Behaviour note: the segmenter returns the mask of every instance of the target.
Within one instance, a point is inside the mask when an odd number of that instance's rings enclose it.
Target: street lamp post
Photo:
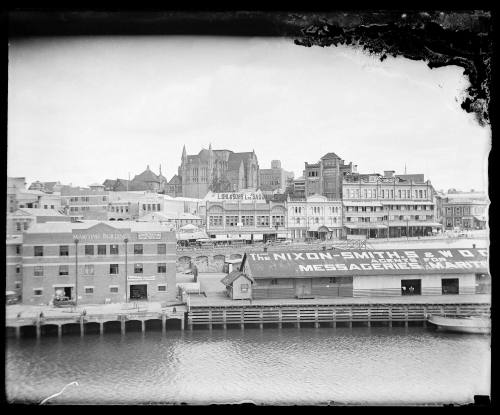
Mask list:
[[[78,246],[79,240],[77,239],[74,240],[75,244],[75,307],[78,303]]]
[[[124,286],[125,294],[125,301],[127,304],[128,300],[127,290],[128,274],[128,238],[126,238],[124,239],[125,247],[125,282]]]

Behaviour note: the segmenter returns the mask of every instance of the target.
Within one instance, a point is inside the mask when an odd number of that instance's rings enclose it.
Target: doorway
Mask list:
[[[72,299],[73,291],[73,287],[69,286],[63,286],[61,287],[56,287],[55,290],[54,295],[55,293],[55,297],[62,298]]]
[[[312,280],[310,279],[298,279],[296,280],[295,281],[295,294],[297,298],[312,298]]]
[[[134,284],[130,285],[130,299],[133,300],[147,300],[147,284]]]
[[[412,279],[410,280],[401,280],[401,291],[402,295],[421,295],[421,280],[419,279]]]
[[[457,278],[443,278],[442,281],[442,294],[444,295],[448,295],[459,294],[459,279]]]

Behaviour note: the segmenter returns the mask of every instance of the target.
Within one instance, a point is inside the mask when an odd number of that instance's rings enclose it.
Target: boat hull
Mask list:
[[[430,315],[428,319],[428,322],[436,326],[438,330],[443,331],[477,334],[487,334],[491,332],[491,320],[488,318],[477,318],[471,317],[467,318],[447,317]]]

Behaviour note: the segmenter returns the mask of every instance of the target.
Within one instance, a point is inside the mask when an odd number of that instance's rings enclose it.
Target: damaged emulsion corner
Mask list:
[[[493,48],[491,12],[478,10],[466,12],[368,12],[360,13],[342,12],[327,14],[292,14],[290,23],[300,27],[300,35],[296,36],[295,44],[308,47],[316,46],[358,45],[368,52],[380,56],[381,62],[389,55],[394,57],[401,56],[414,60],[424,60],[431,69],[449,65],[464,67],[464,74],[470,83],[460,107],[467,112],[475,114],[477,122],[482,126],[489,124],[491,69]]]

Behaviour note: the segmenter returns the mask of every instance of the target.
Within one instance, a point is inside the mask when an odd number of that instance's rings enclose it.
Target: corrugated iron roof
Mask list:
[[[372,250],[328,251],[312,250],[272,252],[268,253],[246,253],[243,259],[242,265],[254,279],[299,278],[345,276],[357,276],[435,274],[456,274],[484,272],[488,272],[488,249],[409,249],[407,250]]]
[[[221,281],[225,286],[230,286],[235,280],[241,276],[245,277],[246,278],[252,283],[254,282],[253,278],[237,270],[234,270],[223,278]]]

